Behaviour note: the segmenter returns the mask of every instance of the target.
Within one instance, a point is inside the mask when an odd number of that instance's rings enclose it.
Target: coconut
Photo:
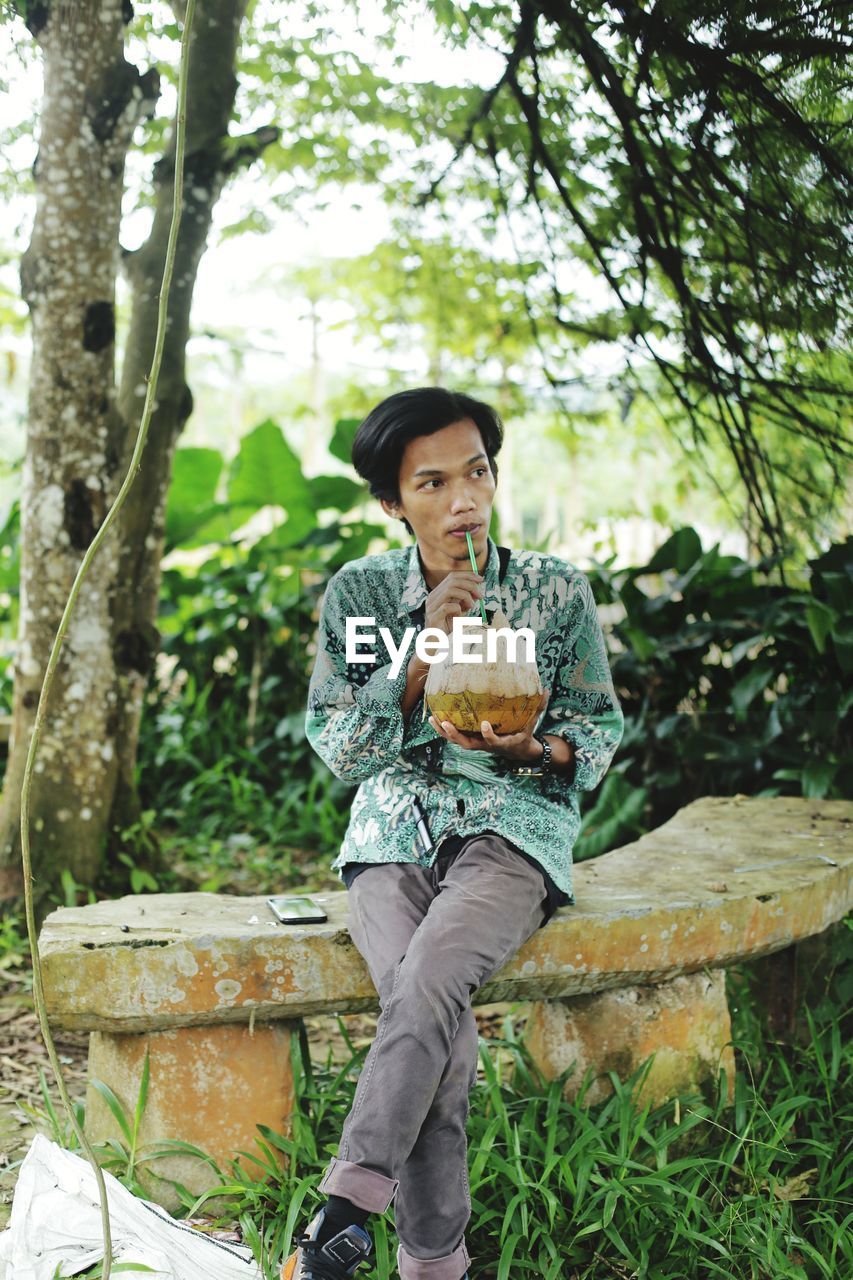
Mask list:
[[[518,642],[515,662],[509,662],[506,637],[495,636],[495,661],[487,662],[487,632],[510,627],[504,614],[498,610],[483,635],[479,646],[470,650],[482,654],[482,661],[461,663],[452,661],[452,650],[443,658],[430,664],[424,688],[425,703],[438,722],[448,721],[461,732],[479,734],[482,720],[488,721],[496,734],[503,735],[519,732],[530,719],[541,698],[543,690],[536,663],[526,659],[527,644]]]

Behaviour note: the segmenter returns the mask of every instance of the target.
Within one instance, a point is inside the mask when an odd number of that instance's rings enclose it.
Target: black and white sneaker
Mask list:
[[[373,1249],[371,1238],[365,1229],[355,1224],[351,1224],[321,1245],[315,1243],[327,1210],[323,1207],[310,1222],[298,1240],[296,1250],[282,1263],[281,1280],[344,1280],[353,1275],[361,1263],[367,1260]]]

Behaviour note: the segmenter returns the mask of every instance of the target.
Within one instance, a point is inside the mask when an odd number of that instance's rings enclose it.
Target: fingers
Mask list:
[[[463,588],[455,588],[444,595],[440,606],[447,615],[452,611],[460,613],[470,611],[485,594],[481,591]]]
[[[519,745],[527,738],[528,734],[525,729],[512,734],[497,735],[488,721],[481,721],[481,728],[482,738],[491,746],[503,748]]]
[[[479,734],[469,734],[459,731],[448,721],[438,722],[434,716],[430,714],[429,723],[439,735],[465,749],[483,749],[483,743]]]
[[[430,625],[442,627],[453,617],[469,613],[484,596],[484,577],[469,570],[455,570],[450,572],[434,590],[427,596],[425,613]]]

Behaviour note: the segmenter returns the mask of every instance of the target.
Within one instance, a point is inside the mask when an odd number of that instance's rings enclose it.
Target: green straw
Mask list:
[[[479,573],[471,536],[470,531],[466,530],[465,534],[472,568],[475,573]],[[481,598],[479,603],[483,624],[488,626],[488,622],[484,602]]]

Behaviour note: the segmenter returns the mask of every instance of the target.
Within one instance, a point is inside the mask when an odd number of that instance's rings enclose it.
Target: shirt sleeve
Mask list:
[[[397,677],[389,678],[392,664],[346,663],[345,618],[365,616],[366,605],[358,603],[354,593],[346,584],[346,574],[337,573],[329,582],[322,605],[317,640],[317,656],[309,685],[306,718],[306,735],[312,747],[333,773],[344,781],[356,783],[375,775],[395,761],[400,753],[404,731],[401,702],[407,679],[407,664],[404,659]]]
[[[579,588],[573,595],[567,609],[567,632],[554,681],[554,686],[540,731],[564,737],[575,748],[575,767],[573,775],[567,778],[554,775],[550,782],[562,792],[592,791],[602,781],[623,736],[624,716],[615,692],[610,671],[606,645],[591,587],[585,575],[579,574]]]

